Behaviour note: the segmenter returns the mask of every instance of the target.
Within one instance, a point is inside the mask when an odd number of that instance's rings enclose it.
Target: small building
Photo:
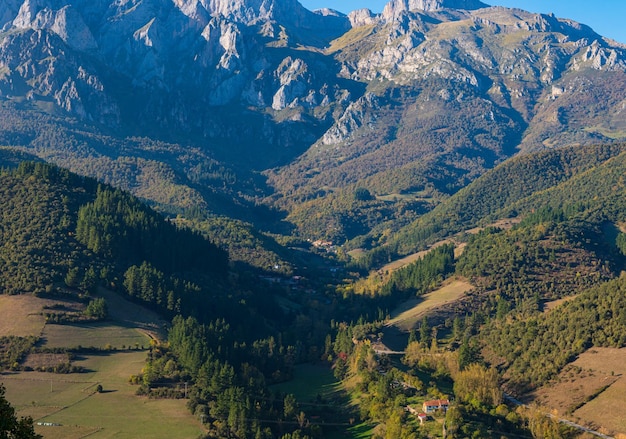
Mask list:
[[[406,406],[405,409],[407,411],[413,415],[417,417],[417,418],[420,422],[420,425],[423,425],[428,419],[428,415],[425,413],[419,412],[414,408],[410,406]]]
[[[446,412],[449,406],[449,400],[443,400],[437,399],[439,400],[433,400],[425,401],[422,408],[424,413],[427,414],[435,412],[437,410],[441,410],[444,412]]]

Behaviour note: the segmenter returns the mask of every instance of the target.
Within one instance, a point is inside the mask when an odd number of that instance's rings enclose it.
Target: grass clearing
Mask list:
[[[94,428],[90,428],[78,426],[49,426],[35,425],[35,431],[43,436],[47,439],[80,439],[90,437],[100,429]]]
[[[443,305],[460,299],[465,293],[473,288],[471,284],[465,280],[456,278],[447,281],[438,289],[421,297],[412,299],[402,304],[391,313],[391,319],[386,326],[395,326],[402,331],[410,331],[422,318],[425,314],[434,309]]]
[[[331,54],[340,50],[363,39],[372,34],[375,27],[374,25],[366,25],[362,26],[353,28],[337,39],[332,41],[329,48],[327,49],[327,53],[331,53]]]
[[[562,415],[584,425],[591,426],[611,435],[626,434],[626,419],[623,415],[626,411],[626,358],[626,349],[606,348],[593,348],[580,355],[578,359],[563,369],[557,378],[539,389],[530,396],[549,411],[555,410]]]
[[[358,248],[348,252],[349,255],[354,259],[358,259],[365,256],[367,253],[364,249],[360,248]]]
[[[338,382],[330,368],[324,365],[307,364],[297,365],[294,370],[294,377],[291,381],[274,385],[272,389],[281,391],[283,393],[290,393],[294,395],[299,402],[307,402],[315,400],[318,394],[322,396],[327,396],[337,391]]]
[[[613,433],[626,434],[626,399],[623,395],[626,395],[626,349],[606,348],[592,348],[580,356],[573,364],[585,369],[591,369],[605,376],[605,381],[615,380],[608,388],[578,410],[573,413],[584,420],[607,429]]]
[[[111,292],[101,291],[109,306],[110,321],[76,325],[47,325],[40,314],[43,306],[60,302],[56,300],[40,299],[33,296],[0,296],[0,335],[41,336],[40,344],[45,347],[74,347],[79,346],[105,348],[109,345],[118,349],[125,345],[129,350],[112,350],[93,354],[80,354],[71,362],[87,371],[79,374],[57,374],[38,372],[0,373],[0,380],[7,388],[7,398],[16,409],[19,416],[30,416],[35,420],[37,432],[47,439],[77,439],[87,437],[94,439],[151,437],[155,439],[176,437],[195,438],[204,432],[201,424],[187,409],[185,400],[153,400],[135,395],[137,387],[128,383],[129,376],[140,372],[145,365],[147,352],[134,347],[148,347],[152,338],[162,335],[162,322],[156,314]],[[28,361],[48,363],[61,359],[53,354],[34,354]],[[103,385],[104,393],[94,392],[98,384]],[[36,425],[38,423],[61,424],[55,425]]]
[[[23,337],[30,336],[40,336],[45,324],[45,319],[41,314],[42,307],[51,301],[43,300],[30,295],[14,295],[10,296],[4,295],[0,295],[0,336],[10,336],[10,335]]]
[[[447,239],[438,242],[432,245],[429,249],[414,253],[405,257],[401,259],[396,260],[384,266],[379,270],[382,272],[391,272],[397,270],[410,264],[422,258],[432,250],[437,248],[443,245],[453,243],[453,241]]]
[[[69,355],[66,353],[30,353],[22,364],[24,367],[28,367],[35,370],[39,368],[53,367],[63,363],[69,363],[70,361]]]
[[[77,434],[90,434],[89,438],[170,438],[175,430],[177,437],[198,437],[202,431],[202,425],[189,413],[183,400],[154,400],[135,396],[136,387],[128,383],[129,376],[139,372],[145,363],[146,351],[127,351],[88,355],[75,362],[91,371],[86,373],[62,375],[34,372],[22,372],[18,374],[4,375],[0,378],[7,388],[7,397],[16,408],[20,416],[32,416],[35,422],[55,423],[62,426],[37,426],[36,430],[46,438],[84,437]],[[101,384],[105,390],[102,394],[95,393],[96,384]]]
[[[620,140],[626,138],[626,130],[620,129],[614,129],[601,126],[597,126],[592,126],[583,128],[583,132],[584,131],[591,133],[596,133],[613,140]]]
[[[156,313],[126,299],[118,294],[108,290],[101,288],[98,291],[98,295],[106,299],[109,309],[109,318],[114,321],[118,322],[123,326],[139,329],[157,338],[162,339],[166,339],[166,333],[163,329],[167,323]]]
[[[42,339],[46,347],[76,347],[76,346],[104,348],[108,345],[117,348],[124,346],[149,346],[150,338],[144,333],[135,328],[129,327],[123,327],[111,322],[99,322],[99,323],[68,325],[46,325],[42,334]]]
[[[296,366],[294,372],[294,378],[288,382],[277,384],[270,388],[274,391],[279,391],[284,394],[294,394],[302,410],[306,413],[312,423],[317,423],[324,418],[324,437],[328,439],[362,439],[372,437],[372,426],[366,423],[351,425],[358,416],[354,412],[357,406],[352,400],[353,395],[346,392],[345,388],[349,386],[348,382],[341,383],[335,378],[332,370],[326,364],[312,364],[308,363]]]
[[[54,413],[90,395],[85,390],[93,385],[81,374],[63,375],[35,372],[23,372],[18,374],[4,375],[1,379],[7,390],[7,398],[16,408],[19,413],[26,412],[33,417],[32,412],[42,412],[46,415]],[[34,419],[38,421],[39,417]]]
[[[548,301],[543,304],[543,308],[546,313],[551,311],[557,308],[557,307],[578,297],[578,295],[573,295],[575,296],[571,296],[551,301]]]
[[[403,200],[406,201],[416,201],[416,200],[432,202],[433,198],[431,194],[426,191],[419,191],[417,192],[397,193],[393,193],[381,195],[377,195],[376,198],[378,200],[390,202],[395,202]]]
[[[362,423],[349,428],[348,431],[352,439],[367,439],[371,438],[374,432],[374,427],[371,425],[366,423]]]

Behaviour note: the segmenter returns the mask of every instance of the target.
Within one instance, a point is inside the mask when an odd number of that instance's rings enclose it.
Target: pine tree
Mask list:
[[[7,439],[40,439],[43,437],[35,433],[32,418],[25,418],[17,419],[15,410],[5,398],[6,388],[0,383],[0,438]]]

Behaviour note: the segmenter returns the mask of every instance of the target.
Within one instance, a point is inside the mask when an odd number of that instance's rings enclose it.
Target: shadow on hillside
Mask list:
[[[395,326],[385,326],[382,330],[383,335],[382,339],[382,343],[390,349],[388,350],[400,352],[405,350],[408,343],[409,334],[401,330]]]

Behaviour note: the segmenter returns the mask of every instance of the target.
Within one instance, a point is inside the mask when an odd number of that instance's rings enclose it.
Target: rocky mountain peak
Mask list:
[[[466,134],[461,140],[447,140],[452,145],[469,145],[492,152],[499,161],[503,143],[525,138],[540,139],[545,130],[566,130],[565,125],[537,129],[524,138],[523,127],[556,113],[558,122],[568,115],[556,106],[570,107],[568,99],[588,87],[580,82],[588,76],[611,85],[626,71],[626,49],[602,38],[584,25],[552,16],[488,6],[478,0],[391,0],[381,15],[364,8],[345,15],[328,8],[310,12],[295,0],[0,0],[0,98],[50,102],[74,117],[114,127],[131,127],[136,131],[161,126],[163,135],[203,137],[220,144],[254,145],[266,166],[290,159],[289,155],[315,145],[325,148],[355,148],[355,154],[361,154],[360,145],[415,145],[414,136],[424,136],[424,148],[442,143],[430,135],[434,126],[442,138],[457,129]],[[615,92],[615,101],[589,114],[610,114],[618,121],[623,96]],[[386,131],[381,127],[422,126],[424,135],[410,130]],[[570,138],[596,137],[600,134],[577,130]],[[467,126],[493,134],[477,138]],[[457,120],[448,116],[457,111],[470,116]],[[264,145],[282,158],[276,159],[257,145]],[[569,110],[571,120],[585,118]],[[494,120],[506,120],[504,132]],[[575,112],[587,108],[574,104]],[[602,126],[596,120],[587,126]]]
[[[357,27],[361,26],[374,24],[376,22],[377,16],[370,11],[372,10],[365,8],[361,9],[355,10],[348,15],[348,17],[351,23],[352,27]]]
[[[81,14],[70,5],[55,4],[58,2],[51,2],[47,3],[41,0],[26,0],[21,6],[15,18],[12,23],[15,28],[20,29],[50,30],[59,36],[69,46],[79,50],[91,50],[96,48],[97,44],[91,32],[83,20]]]
[[[278,4],[273,0],[201,0],[201,2],[211,15],[220,15],[231,20],[248,24],[258,21],[265,21],[277,19],[280,15],[289,15],[297,9],[298,3],[294,0],[286,0]]]
[[[428,11],[426,12],[436,11],[444,9],[452,9],[473,10],[488,7],[488,5],[478,0],[391,0],[385,7],[382,14],[383,18],[389,21],[403,12],[418,11]]]

